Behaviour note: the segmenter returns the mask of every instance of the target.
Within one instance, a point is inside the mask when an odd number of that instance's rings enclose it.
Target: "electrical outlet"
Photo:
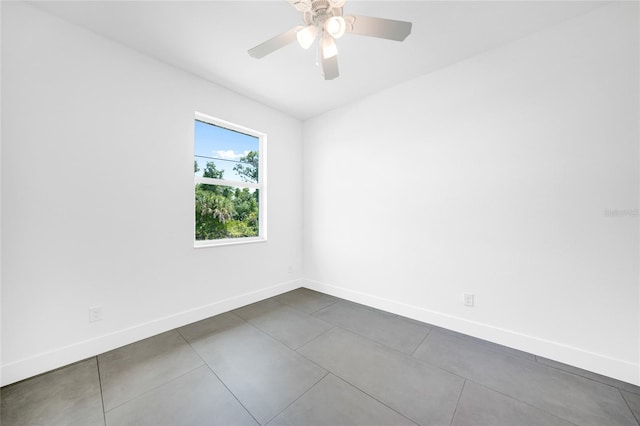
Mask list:
[[[98,306],[99,307],[90,307],[89,310],[89,322],[94,322],[101,321],[102,319],[102,308]]]
[[[289,265],[288,268],[288,274],[293,274],[294,270],[293,271],[293,266]]]
[[[474,305],[474,294],[468,293],[464,293],[464,306],[471,307],[475,306]]]

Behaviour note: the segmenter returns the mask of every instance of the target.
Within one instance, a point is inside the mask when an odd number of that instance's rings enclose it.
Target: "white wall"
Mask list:
[[[2,385],[299,286],[302,261],[301,123],[283,114],[135,52],[23,4],[2,1]],[[193,249],[193,128],[194,110],[268,133],[268,166],[269,242],[248,245]],[[88,307],[102,306],[104,318],[100,323],[88,323]]]
[[[638,230],[638,74],[638,4],[614,4],[307,121],[304,125],[304,262],[309,287],[528,351],[637,384],[639,351]],[[462,305],[462,292],[476,293],[476,306],[470,309]],[[625,209],[634,217],[605,217],[605,209]]]
[[[300,285],[304,249],[304,274],[310,287],[519,348],[638,384],[639,351],[638,217],[605,217],[605,209],[638,209],[638,39],[637,4],[613,5],[311,120],[303,125],[287,116],[59,20],[27,5],[2,1],[2,251],[2,385]],[[269,243],[201,249],[192,249],[192,122],[195,109],[269,134]],[[88,306],[103,306],[104,321],[88,324]],[[475,292],[477,307],[465,309],[460,302],[462,292]],[[300,163],[304,135],[304,174]],[[301,210],[304,189],[304,235]]]

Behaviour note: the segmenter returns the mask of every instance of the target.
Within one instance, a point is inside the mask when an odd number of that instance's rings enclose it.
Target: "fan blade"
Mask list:
[[[411,33],[412,23],[410,22],[371,17],[363,16],[346,16],[345,19],[348,23],[348,27],[347,31],[359,35],[381,38],[398,41],[403,41]]]
[[[303,27],[297,26],[288,31],[276,36],[253,48],[248,51],[249,55],[255,58],[261,58],[291,43],[296,40],[296,33]]]
[[[337,58],[337,54],[329,58],[324,58],[322,54],[320,54],[322,61],[322,66],[325,80],[332,80],[338,77],[339,75]]]
[[[311,0],[288,0],[289,2],[297,11],[302,12],[307,12],[312,10],[312,4]]]

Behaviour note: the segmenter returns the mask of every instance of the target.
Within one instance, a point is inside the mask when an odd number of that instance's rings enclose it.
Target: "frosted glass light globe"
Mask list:
[[[344,18],[340,16],[334,16],[330,18],[325,22],[325,29],[332,37],[337,39],[343,36],[345,32],[346,28],[346,24]]]

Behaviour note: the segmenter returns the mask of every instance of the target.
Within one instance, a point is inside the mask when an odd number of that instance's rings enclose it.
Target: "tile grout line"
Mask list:
[[[408,354],[399,350],[350,330],[345,329],[332,323],[328,322],[332,327],[299,347],[295,349],[288,346],[250,321],[248,321],[232,312],[234,315],[260,332],[264,335],[287,348],[294,351],[302,357],[323,370],[328,372],[306,391],[295,400],[298,399],[312,388],[329,373],[333,374],[337,377],[353,386],[357,389],[396,412],[397,411],[383,403],[356,386],[347,381],[330,370],[328,370],[307,357],[303,354],[299,353],[298,350],[320,338],[329,332],[337,328],[360,337],[375,344],[390,350],[409,357],[419,362],[441,370],[461,378],[464,380],[463,388],[468,378],[452,371],[450,371],[440,366],[418,358],[413,357],[413,355],[417,349],[431,334],[434,328],[429,326],[425,323],[429,330],[426,336],[422,340],[421,342],[411,354]],[[604,383],[558,368],[541,363],[538,362],[538,357],[534,354],[534,360],[523,358],[523,359],[545,367],[560,371],[566,374],[579,377],[610,386],[609,384]],[[571,423],[571,422],[566,419],[557,416],[539,407],[533,406],[526,402],[490,388],[484,385],[480,384],[479,385],[496,392],[504,396],[546,413],[555,417]],[[253,416],[231,391],[218,375],[211,368],[204,360],[203,361],[214,374],[241,405],[251,416],[254,420],[258,421]],[[305,315],[315,318],[315,315],[307,313],[308,312],[299,311],[291,306],[278,301],[278,303],[302,313]],[[315,311],[313,312],[319,312],[339,302],[337,301]],[[498,349],[489,347],[487,349],[491,351],[503,352]],[[203,358],[200,355],[191,344],[187,342],[201,359]],[[282,412],[281,411],[266,423],[270,422]],[[186,341],[178,329],[176,329],[182,338]],[[472,342],[472,343],[481,345],[483,342]],[[462,337],[453,335],[454,338],[462,339]],[[515,355],[509,354],[507,353],[508,356],[516,357]],[[632,413],[634,420],[636,416]],[[623,399],[628,406],[627,402]],[[258,424],[262,424],[259,421]],[[459,401],[461,396],[460,396],[458,400]]]
[[[108,410],[105,410],[105,416],[106,412],[110,412],[146,395],[171,383],[181,378],[208,364],[204,363],[193,368],[163,383],[149,389],[148,389],[141,393],[113,407]]]
[[[100,369],[100,365],[99,360],[97,354],[95,357],[98,375],[98,378],[100,390],[101,403],[102,405],[103,417],[104,425],[106,426],[107,425],[106,418],[106,412],[104,402],[103,389],[101,376]]]
[[[634,411],[631,407],[629,403],[622,393],[621,389],[617,388],[618,392],[622,398],[626,405],[629,409],[633,417],[640,426],[640,420]]]
[[[307,315],[315,317],[315,314],[332,306],[338,303],[340,301],[338,300],[332,302],[327,305],[317,309],[309,313],[305,312]]]
[[[183,336],[178,328],[174,329],[183,340],[195,353],[202,360],[201,364],[178,376],[139,394],[116,406],[106,410],[105,405],[102,379],[100,369],[99,355],[94,356],[97,368],[103,414],[103,421],[106,426],[106,413],[119,408],[179,379],[205,365],[258,425],[268,425],[331,374],[338,379],[343,381],[399,415],[415,423],[415,421],[399,412],[343,378],[336,373],[318,364],[298,351],[319,339],[335,329],[350,333],[385,349],[402,355],[420,363],[437,369],[463,379],[463,383],[457,401],[450,424],[453,424],[467,383],[475,384],[511,400],[516,401],[541,412],[571,424],[575,423],[539,407],[497,390],[440,366],[429,361],[414,357],[419,347],[429,341],[429,336],[433,336],[433,330],[439,328],[426,323],[421,323],[428,329],[426,334],[410,354],[373,339],[330,322],[324,321],[331,327],[297,348],[292,348],[255,324],[241,317],[232,311],[227,312],[241,320],[272,340],[291,350],[325,372],[325,374],[298,396],[282,410],[267,420],[264,424],[258,421],[187,339]],[[627,399],[624,395],[620,386],[604,382],[594,378],[585,376],[577,372],[566,370],[561,367],[545,364],[536,354],[531,354],[531,358],[521,357],[491,346],[485,347],[483,343],[493,343],[469,336],[479,341],[470,341],[472,345],[477,345],[489,351],[501,353],[506,356],[521,359],[546,368],[560,372],[569,377],[584,379],[597,384],[612,387],[617,390],[635,421],[640,426],[640,414],[636,415]],[[291,305],[275,300],[280,306],[299,312],[307,317],[319,319],[316,314],[337,304],[344,299],[338,299],[310,313],[299,310]],[[450,334],[453,338],[465,340],[463,335]],[[76,363],[58,368],[65,368]],[[383,327],[375,327],[383,331]],[[40,375],[51,373],[45,372]],[[400,317],[396,314],[394,318]],[[633,391],[628,392],[635,395]]]
[[[331,326],[326,330],[322,332],[318,335],[314,337],[310,340],[302,344],[296,348],[290,348],[293,350],[298,354],[298,350],[314,341],[327,333],[337,327],[334,324],[327,322],[326,323]]]
[[[256,424],[261,425],[261,423],[255,417],[251,412],[239,399],[235,394],[227,385],[218,375],[213,369],[210,365],[205,362],[205,366],[209,369],[225,388],[233,397],[240,405],[250,416],[256,423]]]
[[[505,393],[501,391],[495,389],[489,386],[471,379],[465,379],[475,384],[488,390],[496,393],[502,396],[520,403],[536,410],[538,410],[572,425],[580,426],[570,420],[550,412],[540,407],[533,405],[530,403],[519,399],[511,395]]]
[[[546,364],[538,361],[537,363],[541,366],[553,369],[557,371],[587,380],[603,385],[611,387],[619,391],[620,387],[614,384],[609,383],[584,375],[574,372],[563,369],[556,366]],[[631,393],[636,394],[635,392],[629,391]],[[614,380],[618,379],[608,378]],[[537,355],[535,359],[538,359]],[[638,392],[637,395],[640,395]],[[593,373],[596,374],[598,373]],[[602,376],[605,377],[607,376]]]
[[[522,351],[518,349],[496,343],[476,337],[457,332],[452,330],[437,326],[431,325],[436,332],[461,340],[467,341],[474,345],[478,345],[488,350],[506,355],[513,358],[522,359],[534,363],[538,363],[543,366],[547,366],[544,364],[539,362],[536,355],[528,352]],[[523,356],[518,354],[519,353],[530,355],[534,358]],[[504,349],[509,349],[518,352],[514,353]]]
[[[313,360],[309,358],[304,354],[300,353],[296,349],[296,352],[302,357],[323,370],[327,371],[327,375],[331,374],[338,379],[343,381],[369,397],[383,405],[399,415],[418,425],[419,423],[399,412],[385,403],[362,389],[349,381],[345,378],[341,376],[336,372],[324,367]],[[334,325],[330,323],[333,327],[331,328],[299,348],[300,349],[306,346],[331,331],[335,329],[340,329],[349,332],[341,327]],[[376,344],[380,344],[372,340],[370,341]],[[358,335],[354,333],[356,336],[364,338],[364,337]],[[382,346],[386,348],[383,344]]]
[[[302,394],[276,415],[268,420],[265,424],[270,422],[316,385],[330,373],[352,386],[407,419],[407,417],[343,378],[334,372],[323,367],[299,352],[298,350],[318,339],[336,328],[353,334],[382,347],[402,355],[407,356],[423,364],[431,366],[463,379],[463,384],[454,413],[455,416],[464,387],[468,378],[448,370],[442,367],[414,357],[413,355],[417,349],[431,334],[434,328],[425,324],[429,329],[426,335],[410,355],[406,353],[360,334],[329,322],[332,327],[299,347],[295,349],[290,347],[262,329],[252,322],[245,319],[232,312],[237,317],[264,335],[287,348],[294,351],[300,356],[327,372],[321,378]],[[190,343],[182,335],[178,329],[176,329],[180,335],[190,346],[225,387],[258,424],[261,424],[242,403],[215,372],[211,368]],[[539,407],[533,406],[510,395],[504,394],[481,384],[479,385],[496,392],[504,396],[563,420],[568,421],[551,413]],[[285,303],[276,301],[282,305],[302,313],[307,316],[316,318],[315,315],[300,311]],[[583,377],[576,374],[552,367],[541,363],[542,366],[552,368],[574,376]],[[313,312],[319,312],[337,303],[336,301]],[[535,361],[528,359],[528,361],[538,363],[537,356],[534,355]],[[503,352],[490,347],[488,349],[492,351]],[[480,344],[483,342],[471,342],[475,344]],[[454,335],[453,337],[460,339],[462,338]],[[508,354],[510,357],[515,355]]]
[[[589,377],[578,372],[570,371],[559,366],[547,364],[540,361],[540,357],[534,354],[535,361],[542,366],[554,369],[566,373],[602,384],[613,387],[617,389],[622,389],[618,385],[606,382],[593,377]],[[638,395],[640,395],[640,388],[636,392],[629,390],[628,392]],[[613,378],[600,375],[606,379],[618,381],[618,380]],[[581,369],[577,367],[573,367],[579,370]],[[623,384],[624,382],[619,381]],[[594,374],[599,374],[595,373],[591,372]],[[635,385],[631,385],[634,386],[638,387]],[[588,371],[589,370],[583,370]]]
[[[180,336],[187,345],[189,345],[196,355],[202,360],[203,364],[198,365],[179,375],[170,379],[163,383],[146,390],[115,406],[105,411],[105,413],[113,410],[120,407],[149,393],[162,387],[183,377],[201,367],[206,364],[195,350],[186,340],[182,335],[177,328],[176,328],[160,334],[169,333],[175,330],[179,336]]]
[[[296,402],[305,395],[312,389],[321,381],[330,374],[331,374],[328,370],[324,369],[326,373],[306,390],[285,407],[279,412],[269,419],[264,423],[264,426],[266,426],[281,414],[285,411]]]
[[[398,411],[384,402],[375,397],[348,380],[340,376],[335,372],[328,370],[330,375],[331,374],[338,379],[344,382],[366,395],[371,398],[375,401],[386,407],[401,416],[407,419],[418,426],[420,423],[412,419],[406,415]]]
[[[338,328],[339,327],[331,323],[327,322],[327,323],[331,325],[331,327],[309,341],[307,342],[295,349],[293,349],[296,353],[300,353],[298,351],[302,348],[310,344],[328,333],[336,328]],[[303,356],[305,355],[301,354],[299,355]]]
[[[297,351],[297,349],[293,349],[270,334],[260,328],[251,322],[230,311],[229,312],[260,333],[269,339],[289,350],[321,369],[325,374],[307,390],[281,411],[278,413],[264,424],[265,425],[270,422],[293,403],[312,388],[331,372],[316,363]],[[264,425],[260,422],[253,415],[231,390],[223,380],[216,373],[212,368],[202,357],[186,338],[180,333],[179,329],[175,329],[178,333],[212,372],[238,402],[257,423],[259,425]],[[325,331],[315,338],[301,346],[302,347],[336,327],[333,324],[329,323],[332,327]],[[283,306],[287,306],[293,309],[288,305],[281,303]],[[306,315],[311,316],[310,314],[303,312]]]
[[[255,324],[230,311],[234,315],[266,337],[281,345],[287,349],[292,351],[297,355],[316,366],[326,373],[320,378],[304,392],[293,401],[266,422],[265,421],[264,426],[270,422],[316,385],[330,373],[330,371],[324,368],[297,351],[297,350],[290,347],[267,332],[263,330]],[[212,368],[201,356],[198,352],[184,336],[176,329],[180,335],[189,345],[205,364],[239,403],[259,425],[263,425],[263,423],[259,422],[231,390],[223,380],[216,373]],[[300,348],[311,342],[336,327],[335,325],[327,322],[331,327],[310,341],[300,346]],[[283,307],[287,307],[303,314],[312,317],[308,313],[297,310],[289,305],[278,301]]]
[[[412,357],[415,360],[426,365],[433,367],[460,378],[464,380],[466,385],[466,381],[470,381],[489,390],[497,393],[503,396],[519,402],[528,406],[544,412],[553,416],[561,419],[571,424],[575,424],[570,421],[560,417],[541,408],[530,404],[515,397],[492,388],[484,384],[475,381],[471,379],[456,372],[448,370],[445,368],[440,366],[421,359]]]
[[[433,327],[426,323],[422,323],[424,327],[428,329],[427,333],[413,350],[411,353],[408,353],[363,335],[357,332],[345,328],[330,321],[318,318],[315,314],[328,308],[340,302],[342,299],[337,298],[338,300],[318,309],[312,313],[310,313],[299,310],[292,306],[278,300],[276,301],[286,307],[294,310],[307,316],[324,322],[332,326],[322,333],[305,343],[296,348],[292,348],[269,333],[261,328],[258,324],[254,324],[251,320],[246,320],[236,314],[234,314],[261,332],[289,348],[297,352],[300,349],[316,340],[335,328],[339,328],[342,330],[349,332],[390,349],[411,357],[422,343],[432,331]],[[400,317],[397,315],[390,317],[395,319]],[[378,309],[372,308],[371,311],[374,311]],[[358,305],[354,302],[349,302],[352,303]],[[378,310],[384,313],[384,311]]]
[[[448,370],[446,368],[412,356],[412,358],[422,363],[442,370],[456,376],[464,379],[466,385],[466,381],[469,380],[485,388],[511,399],[519,402],[528,406],[544,412],[554,417],[575,425],[576,424],[569,420],[551,413],[544,409],[530,404],[515,397],[492,388],[482,383],[476,382],[465,376],[463,376],[456,372]],[[537,362],[532,360],[516,356],[491,348],[485,348],[490,351],[502,353],[507,356],[538,364]],[[463,338],[453,335],[451,336],[462,341]],[[540,366],[544,367],[553,368],[544,364],[539,364]],[[574,375],[559,369],[556,370],[572,375]],[[471,342],[475,345],[480,344],[475,342]]]
[[[526,361],[540,366],[544,368],[551,369],[570,376],[579,378],[610,387],[617,390],[620,388],[613,384],[609,383],[571,371],[566,370],[557,366],[549,365],[539,361],[539,356],[532,354],[534,358],[533,360],[529,358],[520,356],[504,351],[499,348],[494,348],[490,346],[485,346],[484,342],[493,343],[471,336],[469,336],[480,341],[478,342],[471,341],[470,343],[481,346],[490,351],[500,353],[509,357]],[[465,340],[465,338],[457,335],[444,332],[444,334],[460,340]],[[430,365],[439,366],[417,358],[420,361]],[[444,370],[457,375],[457,373],[444,369]],[[630,393],[634,393],[631,390]],[[609,378],[615,380],[617,379]]]
[[[396,319],[401,320],[406,318],[400,316],[400,315],[385,311],[384,310],[372,307],[359,303],[339,298],[335,298],[339,299],[326,306],[311,313],[312,316],[316,316],[316,314],[333,306],[339,304],[342,306],[349,306],[356,309],[360,309],[365,311],[369,313],[379,314],[383,314],[385,317],[385,319],[395,320]]]
[[[414,359],[423,363],[429,365],[460,377],[464,379],[466,378],[450,371],[446,370],[441,367],[413,357],[413,354],[426,339],[430,335],[434,328],[425,323],[424,326],[429,329],[424,337],[412,352],[411,354],[404,352],[399,349],[390,346],[384,343],[374,340],[355,331],[350,330],[335,324],[329,321],[321,319],[312,314],[298,310],[283,302],[278,302],[285,306],[295,310],[308,316],[325,322],[332,326],[312,339],[296,348],[292,348],[255,324],[251,321],[245,319],[236,314],[231,311],[230,312],[260,332],[279,343],[292,350],[319,367],[323,369],[324,368],[302,354],[298,352],[298,350],[320,338],[329,332],[337,328],[348,333],[351,333],[385,348]],[[313,312],[319,312],[339,302],[341,300],[338,300],[330,304]]]
[[[413,358],[412,355],[399,349],[393,347],[364,335],[359,333],[359,332],[348,329],[341,326],[328,321],[325,321],[334,326],[332,329],[337,328],[341,329],[343,331],[347,332],[371,342],[372,342],[385,348]],[[330,328],[327,332],[331,330]],[[429,332],[427,335],[431,333]]]
[[[399,350],[391,347],[385,344],[372,339],[347,329],[338,326],[333,327],[338,328],[343,331],[354,335],[376,345],[381,347],[385,349],[409,358],[424,365],[431,367],[455,376],[463,379],[467,378],[456,372],[448,370],[441,366],[413,356]]]
[[[427,333],[410,353],[394,347],[364,335],[354,330],[346,328],[327,319],[318,318],[315,313],[334,305],[332,304],[315,312],[312,316],[316,318],[320,319],[341,329],[381,345],[392,350],[397,351],[406,355],[412,356],[420,345],[421,345],[434,328],[432,325],[415,320],[412,320],[420,323],[420,326],[427,329]],[[362,308],[356,307],[362,309],[376,313],[382,313],[388,315],[390,315],[388,319],[393,320],[400,320],[402,321],[406,318],[375,308],[368,308],[364,304]],[[354,302],[345,301],[351,304],[360,305]],[[341,300],[339,300],[333,304],[341,303]]]
[[[289,309],[293,311],[297,314],[299,314],[309,318],[310,319],[321,322],[330,327],[326,330],[322,331],[320,335],[314,337],[310,340],[303,343],[296,347],[291,346],[274,335],[267,330],[262,328],[258,322],[254,322],[255,320],[264,316],[270,313],[262,314],[254,318],[249,319],[245,319],[232,311],[230,312],[233,313],[241,319],[261,332],[292,350],[296,351],[303,346],[307,344],[324,334],[331,329],[335,327],[335,325],[327,321],[325,321],[309,314],[295,309],[290,306],[280,302],[278,302],[283,309]]]
[[[282,304],[292,309],[310,316],[315,316],[312,314],[314,314],[331,306],[343,299],[341,299],[333,296],[330,296],[338,300],[336,300],[311,312],[307,312],[295,307],[295,306],[287,303],[278,299],[278,297],[282,295],[281,293],[281,295],[273,296],[273,299]],[[257,302],[255,303],[260,303],[261,301]],[[266,300],[268,299],[263,299]]]
[[[301,356],[303,356],[296,351],[300,348],[315,340],[319,337],[325,334],[334,328],[333,324],[327,323],[333,326],[308,342],[305,343],[296,349],[292,348],[269,333],[263,330],[255,324],[249,321],[247,321],[239,317],[241,319],[260,333],[277,343],[292,351]]]
[[[185,341],[197,355],[202,361],[204,366],[205,366],[209,369],[225,388],[233,397],[240,405],[251,417],[255,421],[257,425],[261,425],[261,424],[248,409],[238,398],[231,390],[223,380],[218,375],[213,369],[193,346],[181,333],[178,328],[175,329],[178,333]],[[248,322],[243,319],[243,321]]]
[[[420,363],[445,372],[462,379],[466,382],[469,378],[458,373],[447,369],[439,365],[414,357],[403,352],[349,330],[343,328],[336,325],[335,327],[369,341],[382,347],[408,357]],[[491,388],[478,382],[477,384],[506,397],[519,402],[528,406],[544,412],[568,423],[575,424],[571,421],[553,414],[542,408],[533,405],[509,395]],[[510,354],[505,354],[508,356],[535,363],[533,360],[515,356]],[[486,348],[493,352],[498,352],[502,353],[501,351],[491,348]],[[424,340],[432,333],[430,331]],[[544,367],[550,367],[543,364],[539,364]],[[458,339],[462,339],[460,337],[452,336]],[[557,369],[560,371],[569,374],[570,373]],[[342,378],[342,377],[335,375],[338,377]]]
[[[367,340],[373,344],[394,352],[400,355],[411,359],[420,363],[452,375],[461,379],[466,380],[466,377],[457,374],[449,371],[439,366],[431,364],[425,361],[415,358],[408,354],[366,337],[336,325],[331,324],[334,326],[311,341],[301,347],[301,348],[314,341],[331,331],[335,329],[339,329],[348,333],[350,333],[360,338]],[[418,425],[419,425],[419,422],[408,417],[362,389],[341,376],[336,372],[328,369],[316,363],[301,352],[300,355],[314,364],[338,378],[381,404],[401,416]]]
[[[538,356],[532,353],[524,352],[523,353],[531,355],[533,359],[509,353],[499,348],[488,346],[486,349],[496,352],[505,354],[512,357],[519,358],[532,362],[541,366],[554,369],[573,376],[578,377],[619,389],[618,386],[570,371],[541,362]],[[428,333],[410,354],[407,355],[419,361],[466,379],[466,377],[460,376],[456,373],[445,369],[437,365],[419,359],[413,356],[417,350],[431,334],[437,328],[430,324],[418,321],[429,329]],[[350,301],[333,296],[336,300],[329,304],[310,313],[299,310],[294,307],[276,299],[275,295],[274,300],[281,304],[312,317],[317,318],[315,314],[343,301],[357,305],[361,305],[355,302]],[[407,353],[383,343],[374,340],[357,332],[345,328],[325,320],[324,321],[336,327],[364,338],[401,353],[406,354]],[[471,343],[479,345],[489,344],[494,343],[470,336],[470,337],[478,341],[471,341]],[[325,332],[308,342],[298,348],[294,349],[295,351],[325,334]],[[451,334],[453,338],[464,339],[464,337]],[[375,308],[371,308],[372,312],[376,310],[389,314],[385,311]],[[247,321],[266,334],[267,333],[255,325]],[[392,318],[401,318],[397,314]],[[362,308],[367,309],[367,305],[362,305]],[[453,331],[445,329],[445,334],[448,331]],[[511,350],[515,348],[505,347]]]
[[[433,330],[432,326],[431,328],[430,326],[429,329],[424,337],[420,342],[409,355],[413,358],[414,358],[414,355],[419,347],[425,342]]]
[[[408,355],[424,364],[432,366],[465,379],[466,377],[458,375],[457,373],[447,370],[439,366],[420,359],[413,356],[417,350],[431,334],[435,327],[425,323],[421,323],[429,329],[426,336],[422,340],[410,354],[404,352],[351,330],[345,329],[340,326],[327,321],[332,327],[309,341],[296,348],[291,347],[278,339],[252,322],[240,317],[238,317],[269,337],[282,344],[286,347],[296,352],[303,347],[321,337],[328,332],[335,328],[339,328],[381,345],[385,347],[403,354]],[[539,365],[557,370],[570,375],[613,387],[618,389],[617,386],[573,372],[539,362],[539,356],[531,354],[533,358],[523,357],[504,352],[498,348],[488,347],[487,349],[505,354],[511,356],[524,359]],[[312,312],[306,312],[280,300],[276,296],[272,298],[276,303],[310,317],[317,318],[316,314],[342,301],[344,299],[334,297],[336,300]],[[481,345],[486,342],[479,338],[478,341],[473,343]],[[396,314],[393,318],[400,318]],[[462,338],[454,334],[453,337]],[[346,301],[355,304],[355,302]],[[377,309],[371,308],[372,311]],[[313,363],[321,368],[318,364]],[[365,304],[362,308],[366,308]]]
[[[33,379],[54,373],[58,371],[81,363],[86,362],[93,358],[97,356],[89,356],[80,360],[72,362],[50,370],[34,375],[0,387],[0,390],[6,390],[11,387],[15,386]],[[1,3],[2,0],[0,0],[0,5]]]
[[[296,349],[293,351],[301,357],[308,361],[319,368],[330,373],[335,374],[329,370],[323,367],[322,366],[306,356],[305,354],[298,352],[298,350],[304,347],[318,339],[337,327],[338,326],[336,326],[332,324],[332,327],[321,334],[315,338]]]
[[[465,378],[459,394],[455,408],[451,419],[450,426],[452,425],[455,419],[455,415],[456,415],[459,404],[466,385],[467,379]]]

